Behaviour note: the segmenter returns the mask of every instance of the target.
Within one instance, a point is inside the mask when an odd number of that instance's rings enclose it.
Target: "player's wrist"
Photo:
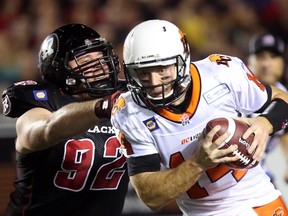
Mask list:
[[[187,160],[187,163],[190,168],[189,169],[189,170],[193,170],[196,174],[197,171],[197,173],[201,173],[205,171],[210,168],[211,168],[211,165],[210,164],[206,164],[204,163],[200,160],[198,159],[196,154],[193,154],[192,157]]]
[[[116,91],[116,92],[110,95],[108,95],[103,98],[98,100],[95,104],[94,109],[95,115],[99,118],[110,118],[111,116],[112,109],[117,100],[117,99],[122,92],[123,91]]]
[[[266,116],[261,115],[256,118],[260,118],[264,119],[265,123],[263,124],[268,125],[266,126],[270,129],[266,130],[269,132],[269,135],[273,135],[275,132],[274,131],[274,127],[270,121]]]
[[[269,105],[260,116],[265,117],[270,123],[273,127],[273,130],[271,134],[273,134],[280,130],[285,128],[287,126],[288,118],[288,104],[283,100],[279,98],[276,99],[271,101],[271,102]]]
[[[109,116],[111,115],[107,116],[107,112],[104,112],[103,107],[104,109],[104,99],[99,99],[95,102],[94,107],[94,114],[99,118],[106,118],[104,117],[108,118],[111,117]]]

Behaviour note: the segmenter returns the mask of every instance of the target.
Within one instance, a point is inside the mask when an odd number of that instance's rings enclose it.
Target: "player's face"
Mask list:
[[[284,67],[284,62],[282,57],[281,56],[269,51],[263,51],[255,56],[254,66],[253,67],[255,71],[252,71],[258,76],[259,80],[266,84],[275,85],[275,84],[281,77],[283,73]]]
[[[103,53],[101,52],[93,52],[77,57],[76,59],[69,62],[69,66],[73,69],[80,66],[81,73],[86,77],[92,77],[87,79],[88,82],[92,82],[104,79],[109,77],[108,73],[107,75],[102,74],[109,71],[108,65],[103,61],[99,58],[103,57]],[[98,59],[100,60],[96,61],[94,61]],[[77,69],[75,72],[77,73]]]
[[[161,99],[163,95],[163,91],[164,93],[164,97],[170,94],[172,90],[172,81],[176,79],[175,65],[170,65],[166,66],[157,66],[144,68],[140,68],[137,70],[137,74],[139,79],[140,84],[144,87],[146,91],[149,96],[155,99]]]

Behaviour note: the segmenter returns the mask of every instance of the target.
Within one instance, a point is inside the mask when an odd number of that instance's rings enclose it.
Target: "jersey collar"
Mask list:
[[[189,119],[194,115],[197,109],[199,103],[201,92],[201,80],[198,69],[196,67],[194,64],[191,64],[190,67],[190,74],[192,78],[191,81],[192,88],[191,89],[192,92],[191,93],[190,103],[185,112],[179,114],[172,112],[172,111],[165,108],[160,108],[162,109],[155,110],[156,113],[163,117],[172,121],[180,123],[183,122],[183,118],[184,114],[186,117],[188,114]]]

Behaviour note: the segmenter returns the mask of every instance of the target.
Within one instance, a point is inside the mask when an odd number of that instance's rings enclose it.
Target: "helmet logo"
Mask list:
[[[32,80],[25,80],[27,81],[22,81],[14,83],[15,86],[22,85],[37,85],[37,82]]]
[[[44,60],[49,56],[54,53],[53,44],[54,40],[51,36],[51,38],[48,38],[43,42],[42,47],[42,51],[41,56],[42,60]]]
[[[3,109],[3,113],[4,115],[8,115],[11,110],[11,103],[8,95],[6,95],[2,100]]]
[[[182,45],[183,43],[184,52],[188,52],[188,46],[186,38],[184,33],[179,29],[179,33],[181,38]]]

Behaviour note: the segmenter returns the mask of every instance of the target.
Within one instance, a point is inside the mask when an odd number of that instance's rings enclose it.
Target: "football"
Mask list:
[[[221,128],[214,136],[212,140],[213,142],[227,131],[230,131],[230,136],[218,147],[221,149],[225,149],[230,147],[232,144],[237,144],[239,148],[232,153],[227,155],[230,156],[238,155],[241,158],[235,162],[225,163],[226,167],[227,166],[234,169],[249,169],[256,166],[258,162],[252,158],[254,153],[250,154],[248,153],[248,149],[252,143],[254,136],[252,133],[247,139],[243,139],[242,136],[249,127],[249,125],[235,119],[231,118],[226,118],[216,118],[209,121],[204,129],[204,135],[206,135],[211,129],[217,125],[221,125]]]

